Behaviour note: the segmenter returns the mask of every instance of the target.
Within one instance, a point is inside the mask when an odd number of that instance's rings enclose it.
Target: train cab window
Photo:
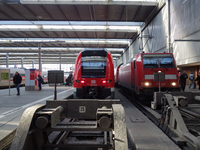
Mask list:
[[[82,77],[88,78],[87,77],[91,78],[92,77],[96,78],[101,77],[105,77],[106,75],[106,65],[107,65],[106,63],[107,57],[103,56],[82,56],[81,59],[81,73]]]
[[[146,54],[144,55],[143,56],[143,62],[144,68],[173,68],[175,67],[174,60],[172,54],[148,54],[150,55]]]

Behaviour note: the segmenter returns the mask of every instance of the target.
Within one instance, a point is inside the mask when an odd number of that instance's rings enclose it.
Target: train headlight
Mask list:
[[[80,83],[84,84],[86,82],[83,80],[81,80]]]
[[[172,86],[176,86],[176,82],[172,82],[171,84]]]
[[[144,86],[151,86],[151,83],[149,82],[144,82]]]
[[[104,84],[108,82],[106,80],[102,80],[103,85]]]

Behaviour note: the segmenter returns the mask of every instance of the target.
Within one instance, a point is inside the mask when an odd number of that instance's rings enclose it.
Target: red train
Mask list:
[[[114,99],[114,69],[113,60],[110,52],[105,50],[84,50],[79,53],[76,59],[74,73],[74,98],[102,98],[102,99],[106,98],[110,96]]]
[[[180,88],[178,84],[178,77],[177,70],[173,55],[172,53],[140,53],[135,56],[130,62],[124,65],[119,68],[119,79],[118,84],[123,87],[130,90],[136,94],[143,98],[151,95],[152,96],[155,91],[159,91],[159,81],[154,80],[154,75],[158,74],[158,72],[164,74],[165,80],[160,82],[161,91],[180,91]]]

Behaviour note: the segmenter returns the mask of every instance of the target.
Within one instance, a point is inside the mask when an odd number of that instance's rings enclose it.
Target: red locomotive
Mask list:
[[[161,91],[180,91],[180,88],[178,84],[178,77],[177,70],[173,55],[172,53],[140,53],[135,56],[130,62],[120,67],[119,72],[119,79],[118,84],[121,86],[130,90],[136,94],[143,98],[151,95],[152,96],[155,91],[159,91],[159,84],[160,86]],[[157,76],[159,72],[160,73],[164,75],[164,80],[159,82],[159,81],[155,79],[155,75],[157,74]]]
[[[114,98],[114,69],[113,60],[110,52],[105,50],[84,50],[79,53],[76,59],[74,73],[74,98],[106,98],[110,96]]]

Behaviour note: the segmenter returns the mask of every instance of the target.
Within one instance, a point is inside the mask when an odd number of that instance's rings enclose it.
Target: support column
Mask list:
[[[41,65],[41,43],[38,43],[38,50],[39,62],[39,70],[41,71],[42,70]]]
[[[21,57],[21,68],[23,68],[23,57]]]
[[[6,66],[8,69],[9,65],[9,55],[10,54],[6,53]]]
[[[34,69],[34,60],[32,60],[32,69]]]
[[[61,69],[61,53],[59,56],[60,66],[60,71]]]
[[[41,69],[40,69],[42,73],[42,62],[40,63],[41,65]]]
[[[167,5],[168,11],[167,10],[168,14],[168,32],[167,45],[167,51],[168,53],[172,53],[173,51],[172,52],[171,38],[171,19],[170,21],[171,17],[171,16],[170,12],[171,14],[170,9],[170,0],[167,1]]]
[[[18,68],[16,66],[16,61],[14,64],[14,68]]]

